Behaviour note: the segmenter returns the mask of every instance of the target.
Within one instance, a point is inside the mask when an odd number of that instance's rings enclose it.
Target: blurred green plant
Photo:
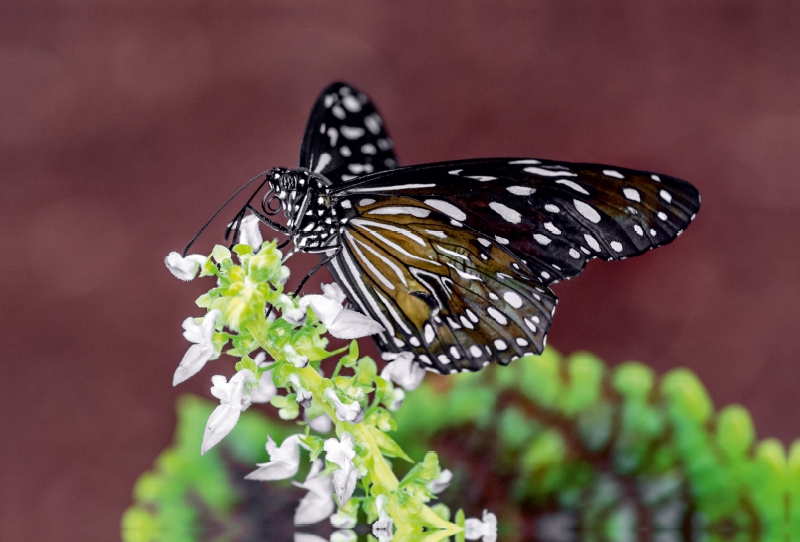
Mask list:
[[[500,512],[500,537],[507,540],[629,540],[663,533],[685,540],[754,540],[787,541],[800,532],[800,439],[787,450],[775,439],[758,440],[748,411],[734,404],[716,412],[704,387],[691,371],[677,368],[659,379],[649,367],[632,361],[611,369],[588,352],[563,357],[550,348],[542,356],[518,360],[509,366],[425,381],[396,413],[397,428],[392,437],[413,459],[421,460],[432,447],[454,472],[452,485],[439,496],[453,505],[472,511],[487,507]],[[179,424],[174,445],[160,456],[153,471],[142,475],[134,490],[135,504],[126,512],[121,525],[125,542],[165,540],[240,540],[241,533],[254,531],[241,516],[247,482],[241,480],[242,465],[258,461],[265,431],[274,436],[290,435],[292,426],[248,410],[223,444],[203,457],[197,455],[203,427],[214,404],[186,395],[178,403]]]

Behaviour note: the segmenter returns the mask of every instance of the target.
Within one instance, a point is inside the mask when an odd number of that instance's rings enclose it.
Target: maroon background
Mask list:
[[[778,437],[787,443],[800,433],[797,384],[800,312],[800,181],[800,20],[786,2],[728,2],[722,11],[690,2],[667,9],[639,1],[583,4],[572,2],[421,2],[415,10],[406,2],[343,3],[330,1],[256,2],[154,2],[131,5],[121,2],[55,2],[0,5],[0,142],[3,366],[0,420],[0,537],[4,540],[114,540],[135,479],[171,440],[174,400],[183,390],[208,394],[210,375],[233,370],[221,360],[176,390],[170,386],[172,372],[187,346],[181,335],[181,319],[201,313],[192,302],[208,283],[178,283],[161,262],[168,251],[180,249],[209,214],[248,177],[273,165],[295,166],[306,115],[321,88],[341,78],[367,91],[381,108],[403,164],[495,155],[601,162],[662,172],[691,180],[703,193],[703,207],[695,224],[673,245],[624,263],[592,263],[580,278],[555,287],[561,299],[550,342],[564,352],[587,348],[612,363],[637,358],[662,371],[684,365],[698,372],[718,406],[738,401],[752,411],[759,437]],[[199,248],[207,249],[215,239],[207,236]]]

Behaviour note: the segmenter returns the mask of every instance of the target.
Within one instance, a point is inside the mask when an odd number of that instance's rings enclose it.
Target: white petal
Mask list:
[[[343,468],[348,464],[352,464],[352,460],[355,455],[354,447],[355,443],[351,434],[347,432],[343,432],[340,440],[333,438],[327,439],[324,444],[324,449],[326,453],[326,459],[330,462],[334,463]]]
[[[331,418],[327,414],[323,413],[323,414],[313,419],[308,421],[308,425],[315,431],[319,433],[325,434],[330,432],[333,428],[333,424]]]
[[[361,405],[357,402],[345,403],[340,400],[332,388],[327,388],[324,393],[324,397],[335,407],[336,415],[338,420],[356,424],[362,422],[364,418],[364,411]]]
[[[405,352],[397,354],[387,353],[382,355],[383,359],[390,361],[381,373],[381,377],[386,380],[391,380],[408,391],[416,389],[424,378],[426,371],[418,364],[413,361],[413,354],[409,352]]]
[[[299,436],[295,435],[291,436],[284,440],[281,446],[277,447],[269,434],[266,446],[270,459],[269,463],[263,463],[257,464],[259,468],[245,476],[245,479],[265,481],[286,479],[295,476],[299,467],[300,460],[299,445]]]
[[[341,288],[337,283],[332,283],[330,284],[321,284],[321,288],[323,292],[323,296],[336,302],[342,304],[346,298],[346,297]]]
[[[342,310],[332,323],[325,324],[329,332],[335,337],[341,339],[357,339],[378,333],[384,331],[384,327],[380,324],[367,316],[352,310]]]
[[[238,406],[233,406],[229,404],[222,404],[214,410],[209,418],[205,430],[200,454],[204,454],[224,438],[235,426],[241,413],[241,408]]]
[[[468,518],[465,522],[465,538],[469,540],[476,540],[480,538],[485,542],[495,542],[497,534],[497,520],[494,514],[484,510],[482,521],[475,518]]]
[[[392,534],[393,521],[386,511],[386,497],[383,495],[379,495],[376,500],[376,508],[377,506],[379,516],[377,521],[372,526],[372,534],[378,538],[380,542],[391,540]]]
[[[394,412],[398,410],[402,405],[403,401],[405,397],[405,393],[403,389],[399,388],[395,388],[392,394],[392,398],[390,403],[387,407],[390,411]]]
[[[338,500],[339,506],[343,506],[348,502],[354,491],[357,479],[357,473],[353,464],[349,463],[344,469],[335,471],[333,474],[333,481],[334,491]]]
[[[260,222],[257,217],[251,214],[244,218],[241,223],[240,230],[239,243],[250,245],[256,253],[260,249],[263,242],[263,238],[259,228]]]
[[[255,389],[250,390],[250,398],[253,403],[266,403],[277,394],[277,389],[273,381],[271,370],[263,373],[259,380],[258,387]]]
[[[182,255],[176,252],[171,252],[165,259],[165,265],[172,274],[179,279],[185,281],[190,281],[195,277],[200,266],[205,263],[206,257],[199,255],[190,255],[184,258]]]
[[[450,485],[452,478],[452,472],[448,469],[443,470],[438,478],[428,483],[427,487],[429,491],[435,494],[441,493],[443,491]]]
[[[317,535],[306,533],[297,532],[293,534],[293,542],[328,542],[327,540]],[[303,525],[303,523],[295,523],[295,525]]]
[[[211,357],[214,353],[213,348],[207,348],[198,344],[194,344],[188,349],[176,370],[173,377],[173,386],[180,384],[200,371]]]
[[[333,513],[335,506],[332,496],[333,489],[329,475],[318,476],[323,467],[323,462],[318,459],[313,465],[304,483],[292,482],[295,486],[303,488],[309,491],[301,500],[294,517],[295,526],[316,523],[328,517]]]
[[[323,324],[328,328],[343,310],[341,303],[321,295],[307,295],[302,298],[298,304],[303,310],[310,306],[312,310]]]

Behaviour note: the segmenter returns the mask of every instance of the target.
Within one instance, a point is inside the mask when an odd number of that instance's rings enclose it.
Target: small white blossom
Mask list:
[[[257,252],[261,247],[263,242],[263,238],[259,228],[260,222],[258,218],[254,215],[251,214],[244,217],[241,222],[239,230],[239,236],[238,243],[249,245]],[[230,227],[235,226],[235,222],[228,225]]]
[[[497,537],[497,517],[493,514],[484,509],[482,520],[475,518],[468,518],[465,522],[465,539],[472,540],[482,539],[483,542],[495,542]]]
[[[278,299],[276,306],[281,310],[283,318],[290,323],[294,325],[298,325],[302,324],[306,317],[306,308],[296,306],[293,298],[285,294],[281,294]]]
[[[182,325],[184,331],[183,335],[189,341],[193,343],[183,357],[173,376],[173,387],[186,380],[201,370],[204,366],[215,354],[212,341],[216,319],[222,314],[219,310],[213,310],[207,313],[199,325],[190,317],[185,319]]]
[[[402,352],[400,353],[383,353],[382,358],[390,362],[386,366],[381,373],[381,377],[386,380],[391,380],[408,391],[416,389],[424,378],[426,371],[418,364],[413,361],[413,354],[410,352]]]
[[[379,495],[376,499],[376,506],[378,510],[379,518],[372,526],[372,532],[374,536],[378,538],[380,542],[386,542],[392,539],[393,533],[392,534],[393,521],[386,511],[386,497],[383,495]]]
[[[324,465],[322,460],[317,459],[314,463],[304,483],[292,482],[295,486],[306,489],[309,491],[301,500],[294,516],[294,525],[304,525],[318,523],[331,515],[336,507],[332,497],[333,491],[330,475],[320,475]]]
[[[400,408],[405,397],[405,393],[403,389],[399,388],[395,388],[392,393],[392,397],[390,402],[387,406],[388,410],[395,412]]]
[[[255,383],[255,377],[251,371],[244,369],[235,374],[228,383],[223,375],[216,375],[212,377],[212,384],[211,393],[220,400],[221,404],[213,411],[207,422],[201,447],[201,453],[204,454],[230,432],[236,424],[242,411],[246,409],[250,403],[248,395],[244,393],[244,387],[246,383]]]
[[[324,413],[314,418],[309,420],[306,418],[308,425],[315,431],[322,434],[329,433],[333,427],[333,423],[330,417],[325,413]]]
[[[286,344],[283,349],[283,351],[286,356],[287,361],[291,363],[297,368],[303,368],[307,366],[309,361],[308,357],[300,355],[293,347],[291,344]]]
[[[362,422],[364,418],[364,411],[362,406],[358,402],[346,403],[342,402],[332,388],[327,388],[324,393],[324,397],[335,407],[337,420],[357,424]]]
[[[250,390],[250,398],[252,403],[266,403],[278,393],[272,377],[272,370],[263,372],[256,388]],[[253,360],[258,367],[263,367],[268,364],[266,361],[266,354],[260,351]]]
[[[427,484],[427,488],[431,493],[438,494],[445,490],[450,484],[452,480],[452,472],[448,469],[446,469],[441,472],[439,477],[437,479],[433,480]]]
[[[383,326],[369,317],[355,311],[343,308],[344,295],[338,285],[322,285],[324,295],[306,295],[300,300],[299,305],[304,311],[309,306],[319,319],[333,336],[340,339],[357,339],[383,331]]]
[[[200,255],[191,255],[184,257],[180,254],[176,252],[171,252],[165,259],[165,264],[168,270],[177,278],[184,281],[189,281],[196,277],[199,267],[205,264],[207,257]]]
[[[300,439],[299,435],[293,435],[285,439],[279,448],[268,434],[267,438],[266,449],[270,457],[270,461],[266,463],[257,463],[258,469],[245,476],[245,479],[262,481],[279,480],[290,478],[296,475],[299,467],[300,459],[299,446],[300,448]]]
[[[296,395],[296,399],[297,403],[301,405],[305,408],[310,408],[313,397],[312,393],[304,388],[301,384],[296,373],[289,376],[289,380],[295,389]]]
[[[340,507],[343,507],[353,494],[357,479],[357,472],[352,460],[355,456],[354,447],[355,443],[351,434],[347,432],[343,432],[340,440],[332,438],[325,441],[324,446],[327,461],[337,465],[341,468],[333,472],[333,484],[337,499]]]
[[[345,530],[337,530],[332,533],[330,538],[330,542],[357,542],[357,534],[353,530],[347,529]]]

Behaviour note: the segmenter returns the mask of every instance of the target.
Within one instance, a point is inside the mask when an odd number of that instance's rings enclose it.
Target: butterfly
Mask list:
[[[335,83],[323,90],[313,108],[303,138],[298,169],[275,168],[266,173],[268,189],[259,206],[247,203],[237,219],[249,211],[270,227],[287,235],[297,251],[320,254],[322,261],[306,278],[325,264],[352,303],[385,327],[375,338],[382,353],[409,353],[422,368],[444,374],[478,370],[493,362],[504,366],[518,357],[542,353],[558,300],[549,286],[579,274],[590,259],[621,260],[671,242],[685,230],[700,208],[700,195],[691,184],[670,176],[610,166],[526,158],[497,158],[464,160],[399,167],[381,116],[365,94],[345,83]],[[286,216],[286,227],[268,218],[281,212]]]

